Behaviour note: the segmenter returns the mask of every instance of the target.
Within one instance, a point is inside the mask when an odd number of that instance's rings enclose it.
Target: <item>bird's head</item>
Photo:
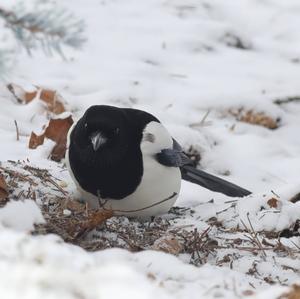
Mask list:
[[[71,134],[71,147],[73,141],[73,146],[80,149],[81,153],[85,155],[86,158],[92,158],[106,153],[109,154],[120,152],[121,153],[126,147],[130,128],[126,116],[122,110],[116,107],[101,105],[96,105],[89,108],[75,126],[73,131]]]

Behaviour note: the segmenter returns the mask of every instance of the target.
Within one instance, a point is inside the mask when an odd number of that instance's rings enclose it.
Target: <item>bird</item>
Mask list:
[[[145,218],[167,213],[174,204],[179,195],[182,179],[197,184],[215,192],[219,192],[232,197],[243,197],[252,193],[232,183],[196,168],[193,161],[185,154],[181,146],[171,135],[162,123],[153,115],[145,111],[131,108],[123,108],[106,105],[93,105],[88,108],[80,119],[70,128],[67,138],[66,163],[70,175],[77,187],[81,199],[85,201],[91,209],[98,209],[111,210],[116,215]]]

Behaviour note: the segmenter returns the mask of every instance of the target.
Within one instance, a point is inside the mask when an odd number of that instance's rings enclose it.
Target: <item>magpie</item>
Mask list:
[[[66,163],[71,176],[77,186],[82,199],[88,203],[91,208],[96,209],[100,208],[113,210],[115,214],[138,217],[147,217],[165,213],[173,206],[179,194],[182,179],[197,184],[213,191],[222,193],[232,197],[242,197],[251,194],[251,192],[236,185],[198,169],[193,166],[193,161],[185,155],[180,145],[154,115],[144,111],[128,108],[121,108],[105,105],[96,105],[88,108],[82,117],[69,130],[67,141]]]

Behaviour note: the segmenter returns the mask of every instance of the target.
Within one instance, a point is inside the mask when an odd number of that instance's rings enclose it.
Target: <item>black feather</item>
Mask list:
[[[188,165],[181,166],[182,179],[195,183],[215,192],[219,192],[232,197],[243,197],[251,194],[251,192],[247,190],[232,183],[212,175]]]
[[[157,161],[163,165],[170,167],[180,167],[182,179],[199,185],[213,191],[222,193],[229,196],[234,197],[241,197],[246,196],[251,194],[251,192],[245,189],[225,180],[207,173],[201,170],[197,169],[193,166],[193,161],[184,154],[182,149],[179,143],[173,138],[173,149],[165,149],[156,155]]]

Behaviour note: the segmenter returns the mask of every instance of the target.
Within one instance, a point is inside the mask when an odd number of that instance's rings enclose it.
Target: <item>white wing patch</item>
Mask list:
[[[172,148],[173,146],[173,142],[172,138],[169,133],[163,125],[157,122],[152,121],[145,128],[143,132],[143,138],[141,144],[141,149],[143,154],[154,154],[158,153],[163,149]]]

